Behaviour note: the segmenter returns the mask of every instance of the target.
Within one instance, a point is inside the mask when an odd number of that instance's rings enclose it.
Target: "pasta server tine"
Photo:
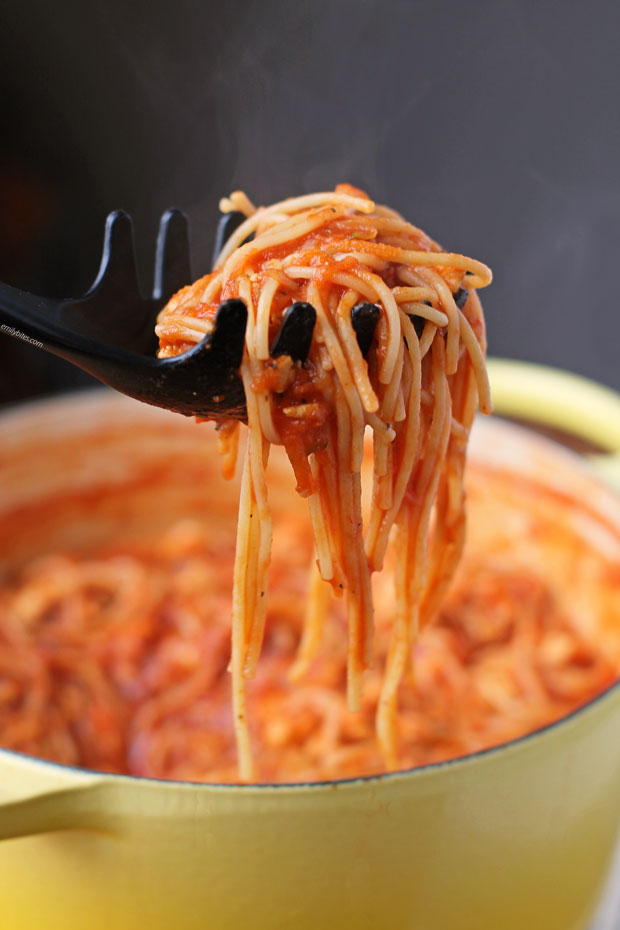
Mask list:
[[[189,351],[174,359],[156,359],[157,341],[154,330],[157,314],[176,291],[191,280],[188,222],[182,211],[168,210],[161,218],[157,242],[153,291],[148,297],[143,297],[138,284],[131,216],[120,210],[110,214],[106,222],[102,262],[95,282],[86,294],[76,299],[53,300],[33,295],[0,282],[0,330],[6,334],[29,341],[85,370],[104,383],[139,400],[187,415],[245,418],[245,398],[238,372],[244,347],[247,312],[244,304],[239,300],[224,301],[218,310],[213,331]]]
[[[86,294],[76,299],[54,300],[36,296],[0,283],[0,329],[6,334],[37,343],[48,351],[84,369],[100,381],[136,399],[186,415],[221,419],[246,417],[244,389],[239,374],[245,341],[247,310],[241,299],[223,301],[216,314],[213,329],[200,343],[176,358],[156,359],[157,340],[153,330],[158,313],[176,291],[191,280],[188,220],[180,210],[169,210],[161,217],[156,252],[153,291],[144,298],[138,283],[131,216],[118,210],[107,217],[101,266],[95,282]],[[286,354],[303,363],[308,356],[317,314],[310,304],[298,301],[286,310],[280,330],[269,349],[273,357]],[[352,310],[352,323],[363,355],[369,350],[380,313],[376,305],[362,302]],[[218,255],[226,240],[244,219],[243,214],[234,212],[220,218],[214,252]]]

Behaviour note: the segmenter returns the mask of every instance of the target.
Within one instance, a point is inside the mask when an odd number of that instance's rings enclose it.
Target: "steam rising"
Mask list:
[[[196,274],[208,269],[219,195],[241,187],[259,204],[347,180],[368,190],[378,201],[390,203],[448,247],[479,255],[497,271],[486,304],[491,352],[557,363],[620,385],[617,357],[619,325],[614,301],[617,233],[620,217],[617,170],[620,136],[615,94],[620,75],[611,5],[595,0],[588,4],[533,4],[523,0],[482,0],[474,4],[431,4],[410,0],[231,0],[215,5],[186,0],[152,4],[66,1],[72,15],[58,16],[56,7],[41,0],[28,0],[29,13],[11,23],[14,43],[6,43],[6,72],[39,82],[37,92],[57,121],[65,145],[78,151],[91,173],[101,205],[130,209],[136,219],[141,268],[152,267],[153,239],[159,214],[172,204],[184,208],[192,218]],[[38,68],[23,69],[23,48]],[[92,220],[99,238],[103,217],[98,213]]]

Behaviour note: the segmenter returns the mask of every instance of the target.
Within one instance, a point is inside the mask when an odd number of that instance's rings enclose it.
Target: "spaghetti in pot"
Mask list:
[[[231,581],[234,555],[234,496],[217,484],[218,507],[206,509],[204,519],[179,522],[127,546],[119,522],[108,544],[79,554],[48,551],[0,577],[0,745],[53,761],[103,771],[166,779],[234,783],[239,781],[231,707],[230,652]],[[471,524],[461,565],[434,622],[423,629],[415,646],[415,678],[406,675],[399,690],[399,769],[455,758],[514,739],[565,716],[617,679],[620,666],[620,532],[588,508],[588,501],[558,494],[511,471],[495,471],[474,462],[468,470],[467,490]],[[347,711],[345,689],[348,632],[343,602],[329,597],[321,647],[300,680],[290,680],[304,632],[299,604],[307,597],[313,539],[309,520],[284,489],[273,495],[275,531],[265,640],[255,679],[247,682],[249,719],[256,760],[255,779],[265,782],[304,782],[369,775],[386,771],[374,724],[393,627],[393,552],[387,553],[386,570],[372,580],[375,605],[375,664],[367,673],[360,712]],[[67,498],[53,498],[5,515],[5,525],[39,526],[55,509],[67,519]],[[77,512],[86,515],[91,507],[129,507],[139,487],[91,489]],[[274,449],[271,474],[280,481],[287,476]],[[216,449],[206,435],[207,454]],[[156,485],[149,500],[159,500]]]
[[[174,296],[157,325],[164,354],[175,355],[210,331],[218,301],[239,294],[250,310],[242,377],[246,388],[249,431],[242,476],[237,547],[227,520],[235,506],[220,484],[205,521],[183,522],[129,546],[118,531],[107,547],[78,553],[36,545],[49,553],[0,573],[0,745],[46,759],[102,771],[184,780],[234,783],[241,780],[297,782],[361,776],[452,759],[514,739],[561,718],[617,680],[620,658],[620,532],[582,498],[558,492],[542,473],[539,484],[513,471],[473,463],[467,479],[471,524],[464,556],[463,461],[477,393],[483,410],[490,409],[484,366],[484,325],[475,289],[491,279],[487,269],[469,259],[444,253],[420,231],[349,187],[256,211],[241,193],[223,203],[249,215],[224,251],[215,272]],[[131,483],[17,506],[3,521],[2,550],[8,552],[17,527],[40,527],[42,544],[52,528],[113,500],[115,513],[129,512],[141,486]],[[286,306],[305,297],[319,311],[314,340],[305,366],[267,356]],[[263,596],[271,541],[265,463],[272,444],[284,446],[309,506],[309,517],[279,491],[283,471],[269,472],[276,477],[270,601]],[[350,311],[358,297],[382,308],[375,341],[363,359],[352,330]],[[373,437],[371,513],[362,545],[360,490],[364,428]],[[218,433],[225,473],[234,474],[240,427],[225,422]],[[146,496],[165,516],[166,478]],[[231,716],[230,631],[232,635],[232,688],[237,716]],[[277,469],[284,452],[274,448],[269,469]],[[200,516],[195,494],[190,512]]]
[[[376,717],[378,739],[387,767],[398,765],[396,730],[397,695],[417,633],[435,614],[459,560],[465,533],[463,474],[467,441],[476,405],[489,414],[491,405],[484,363],[485,340],[483,316],[476,290],[491,283],[490,269],[478,261],[444,250],[390,208],[375,205],[363,192],[343,184],[331,192],[306,195],[256,210],[244,193],[236,192],[221,202],[223,211],[240,210],[248,216],[224,246],[214,271],[175,295],[158,317],[160,357],[179,355],[210,332],[220,302],[239,297],[248,309],[245,351],[241,369],[247,404],[248,433],[241,483],[233,590],[231,663],[234,717],[241,779],[252,780],[253,770],[246,704],[246,680],[254,677],[265,631],[267,581],[272,535],[265,472],[271,445],[283,445],[294,469],[299,493],[308,499],[319,574],[337,596],[344,594],[348,622],[347,699],[350,712],[361,709],[363,674],[373,661],[372,573],[381,570],[392,534],[395,556],[395,609],[390,643]],[[318,318],[308,358],[303,364],[270,356],[270,346],[288,307],[299,300],[311,303]],[[325,614],[325,598],[317,577],[312,582],[306,625],[293,675],[300,680],[316,653]],[[351,310],[362,300],[377,305],[381,314],[371,349],[363,358],[351,322]],[[363,534],[361,473],[366,426],[373,432],[373,487],[369,524]],[[226,471],[233,473],[240,426],[225,422],[221,432]],[[469,293],[461,310],[454,297],[460,288]]]

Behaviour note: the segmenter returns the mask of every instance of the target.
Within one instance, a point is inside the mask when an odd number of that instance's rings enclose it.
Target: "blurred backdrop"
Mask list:
[[[208,270],[219,196],[241,186],[258,203],[347,181],[365,188],[376,199],[391,204],[449,248],[478,257],[493,267],[496,281],[484,295],[491,354],[535,360],[569,368],[620,388],[618,287],[616,282],[620,221],[620,57],[618,50],[619,5],[613,0],[480,0],[424,3],[412,0],[228,0],[224,2],[100,0],[2,0],[0,7],[0,281],[51,296],[78,295],[92,282],[98,268],[105,215],[120,206],[134,215],[142,283],[149,287],[158,217],[169,205],[183,208],[192,219],[194,275]],[[91,382],[89,377],[38,350],[0,334],[0,403]]]

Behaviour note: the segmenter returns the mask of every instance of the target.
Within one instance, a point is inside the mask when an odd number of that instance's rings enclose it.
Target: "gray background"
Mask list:
[[[349,180],[400,210],[447,246],[486,261],[495,271],[495,283],[484,295],[491,354],[536,360],[572,369],[620,388],[618,286],[620,207],[619,4],[602,0],[578,3],[555,0],[480,0],[471,3],[392,0],[322,0],[202,3],[59,2],[24,0],[2,4],[0,15],[0,120],[0,280],[50,294],[78,293],[95,276],[105,213],[120,206],[134,214],[143,279],[148,284],[158,215],[171,204],[182,207],[192,218],[195,275],[208,269],[218,196],[240,186],[259,203]],[[0,402],[87,381],[39,351],[0,336]]]

